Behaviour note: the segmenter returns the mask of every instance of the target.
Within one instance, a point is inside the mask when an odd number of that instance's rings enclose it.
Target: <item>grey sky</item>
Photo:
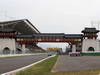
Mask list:
[[[0,19],[3,20],[7,20],[5,19],[9,20],[14,18],[15,19],[21,19],[26,18],[30,20],[40,31],[41,32],[53,32],[70,33],[80,33],[82,29],[87,26],[91,26],[90,23],[92,21],[100,21],[100,0],[0,0],[0,14],[1,12],[0,17],[1,15]]]

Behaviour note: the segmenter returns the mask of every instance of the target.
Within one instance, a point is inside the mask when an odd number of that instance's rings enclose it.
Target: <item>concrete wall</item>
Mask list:
[[[82,52],[89,52],[88,49],[89,47],[93,47],[95,51],[93,52],[100,52],[100,43],[98,39],[84,39],[82,45]]]
[[[13,39],[9,38],[0,38],[0,53],[3,53],[4,48],[7,47],[11,50],[11,53],[15,53],[16,50],[15,39],[11,38]]]

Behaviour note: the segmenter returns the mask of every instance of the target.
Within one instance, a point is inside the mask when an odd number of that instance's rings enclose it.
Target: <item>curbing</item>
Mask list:
[[[43,61],[52,57],[55,57],[57,55],[53,55],[51,56],[50,56],[41,60],[29,65],[15,70],[1,74],[2,75],[14,75],[12,74],[16,75],[15,74],[13,74],[17,72],[25,69],[37,64]]]

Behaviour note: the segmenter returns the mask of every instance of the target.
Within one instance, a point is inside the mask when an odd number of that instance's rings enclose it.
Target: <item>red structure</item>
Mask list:
[[[16,38],[17,42],[24,43],[38,42],[64,42],[67,43],[65,42],[70,43],[74,44],[75,42],[75,44],[83,42],[82,41],[83,35],[81,34],[71,34],[57,33],[37,33],[39,34],[27,35],[18,35],[16,36],[17,40]]]

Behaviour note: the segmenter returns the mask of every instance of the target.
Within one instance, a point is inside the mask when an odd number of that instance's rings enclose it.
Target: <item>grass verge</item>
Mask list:
[[[33,66],[22,71],[16,73],[16,75],[51,75],[49,74],[52,68],[56,61],[58,56],[56,56],[51,58],[50,58],[40,63]]]
[[[40,63],[33,66],[22,71],[16,73],[16,75],[99,75],[100,74],[100,70],[86,70],[78,72],[58,72],[52,73],[51,70],[53,67],[56,61],[58,56],[57,56],[50,58]],[[63,62],[62,61],[62,63],[63,63]],[[66,67],[67,67],[67,66],[66,65]]]

